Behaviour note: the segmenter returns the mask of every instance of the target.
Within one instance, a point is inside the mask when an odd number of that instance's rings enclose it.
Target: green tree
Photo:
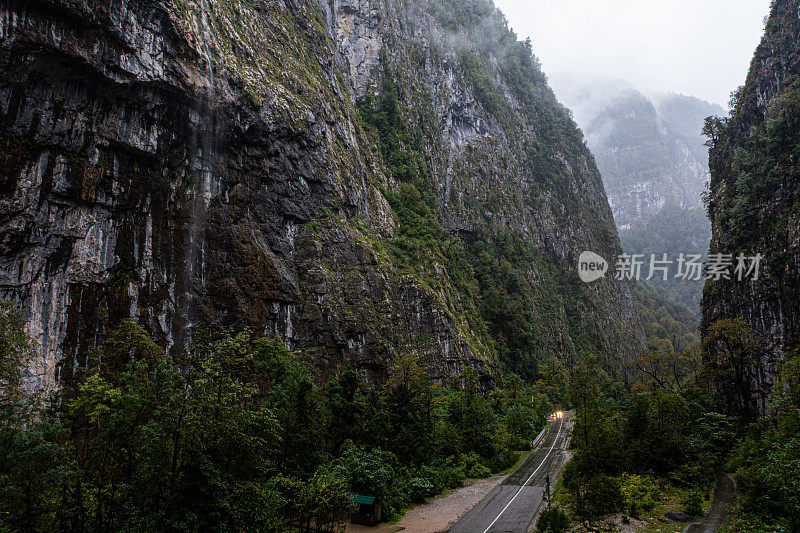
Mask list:
[[[348,441],[343,446],[340,457],[334,460],[331,466],[331,472],[345,481],[354,493],[363,494],[376,497],[383,503],[385,515],[391,516],[404,508],[407,503],[400,489],[400,464],[397,458],[393,453],[378,449],[368,449]]]
[[[343,532],[350,509],[352,509],[351,494],[343,480],[327,472],[317,471],[305,485],[301,493],[302,515],[313,518],[317,530],[329,532]]]
[[[429,376],[411,355],[401,355],[394,366],[393,373],[388,386],[386,400],[391,434],[397,442],[393,448],[401,461],[420,464],[432,455],[433,435],[433,392]]]
[[[707,329],[702,342],[704,361],[701,376],[712,396],[721,400],[721,406],[725,413],[739,417],[744,421],[752,421],[759,412],[761,403],[767,399],[754,396],[757,382],[757,372],[764,349],[763,340],[742,318],[732,320],[723,319],[716,322]]]
[[[25,366],[30,360],[33,354],[33,342],[24,330],[25,321],[22,312],[15,306],[11,302],[0,300],[0,410],[4,410],[4,415],[11,415],[14,410],[8,410],[9,407],[16,405],[22,400],[22,376]],[[0,422],[9,422],[8,418]]]
[[[750,426],[748,433],[735,449],[730,463],[736,470],[735,476],[739,492],[742,510],[740,517],[744,523],[761,524],[764,531],[777,530],[796,531],[800,526],[800,487],[797,482],[800,477],[800,409],[798,382],[800,363],[800,350],[796,349],[787,358],[781,369],[779,384],[772,393],[771,400],[772,409],[766,416]]]
[[[15,421],[23,425],[0,425],[0,508],[0,530],[32,532],[56,529],[58,524],[54,511],[61,506],[60,491],[69,481],[73,473],[73,466],[66,449],[61,446],[67,430],[51,416],[40,416],[35,410],[24,408],[15,412]]]
[[[536,524],[536,533],[565,533],[568,529],[570,521],[566,513],[558,507],[554,506],[549,506],[541,512]]]
[[[658,487],[650,477],[637,475],[622,475],[621,485],[622,507],[628,515],[639,516],[639,511],[650,511],[655,507],[659,495],[659,491]]]

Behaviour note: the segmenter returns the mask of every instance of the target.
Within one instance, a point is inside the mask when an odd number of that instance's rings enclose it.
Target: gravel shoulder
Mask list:
[[[403,517],[396,525],[401,527],[405,531],[417,533],[433,533],[446,532],[462,516],[485,497],[496,487],[506,479],[508,475],[498,475],[490,478],[475,480],[472,484],[459,488],[444,496],[436,498],[424,504],[408,510]]]

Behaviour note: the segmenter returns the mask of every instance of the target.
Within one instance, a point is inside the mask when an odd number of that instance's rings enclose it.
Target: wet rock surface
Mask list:
[[[579,252],[590,245],[611,256],[619,247],[601,181],[586,149],[581,157],[560,162],[564,179],[557,191],[528,179],[516,161],[522,142],[538,135],[532,126],[513,139],[476,100],[445,30],[431,22],[423,4],[397,8],[360,0],[321,2],[131,2],[5,1],[0,9],[0,296],[18,302],[27,314],[29,331],[39,344],[40,357],[29,369],[28,384],[49,387],[70,379],[90,347],[97,345],[120,319],[131,316],[142,322],[170,350],[181,351],[197,325],[215,323],[276,336],[326,369],[351,360],[367,380],[382,380],[395,356],[405,351],[418,353],[434,378],[457,376],[467,365],[477,368],[488,386],[497,362],[489,341],[463,317],[473,303],[453,296],[446,270],[437,273],[442,287],[431,287],[399,266],[376,244],[396,234],[398,220],[382,192],[398,187],[358,123],[355,101],[381,83],[381,52],[391,48],[398,66],[410,64],[409,50],[422,42],[425,63],[415,71],[431,102],[427,111],[438,128],[427,132],[431,173],[447,230],[468,237],[476,221],[488,217],[526,237],[562,268],[572,268]],[[552,334],[567,338],[578,327],[611,351],[626,353],[640,343],[628,287],[609,279],[588,287],[580,297],[581,316]]]
[[[760,252],[764,257],[757,279],[723,279],[707,284],[703,299],[703,328],[707,329],[716,320],[742,318],[763,337],[766,348],[757,367],[749,370],[753,408],[762,413],[767,410],[768,397],[778,375],[778,369],[785,356],[800,345],[800,222],[797,207],[800,201],[797,172],[780,172],[780,179],[768,190],[765,198],[749,199],[753,187],[745,187],[737,184],[744,172],[733,164],[737,150],[753,158],[763,157],[766,150],[747,144],[752,132],[763,123],[769,114],[770,106],[800,72],[800,45],[796,38],[800,25],[800,4],[795,0],[783,0],[773,4],[763,38],[754,55],[745,85],[739,90],[737,104],[729,121],[730,137],[725,145],[720,144],[711,150],[711,200],[709,212],[712,223],[711,252],[744,253],[749,256]],[[733,223],[727,214],[735,202],[747,204],[751,211],[744,223]],[[770,179],[769,175],[759,175],[758,182]]]

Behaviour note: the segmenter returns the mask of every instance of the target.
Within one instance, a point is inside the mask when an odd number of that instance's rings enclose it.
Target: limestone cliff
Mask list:
[[[520,282],[531,288],[536,330],[530,343],[542,352],[570,359],[584,350],[601,353],[613,366],[642,343],[627,286],[609,279],[582,286],[574,271],[578,253],[590,248],[611,259],[620,248],[598,172],[577,128],[556,102],[527,45],[516,40],[490,2],[331,0],[263,0],[7,1],[0,4],[0,295],[22,305],[41,353],[28,381],[48,386],[71,377],[86,355],[122,317],[134,316],[171,350],[182,350],[197,325],[216,323],[279,337],[325,370],[351,360],[367,380],[380,379],[399,352],[416,352],[434,377],[447,378],[472,365],[488,384],[498,366],[498,335],[481,304],[471,265],[480,254],[468,247],[510,234],[530,247]],[[419,219],[435,229],[413,235],[409,221]],[[417,192],[419,208],[408,207]]]
[[[688,209],[702,207],[702,196],[708,181],[707,150],[701,132],[706,116],[723,114],[722,108],[699,99],[671,93],[647,96],[625,82],[581,78],[576,75],[562,74],[555,77],[554,86],[560,99],[571,109],[587,137],[587,143],[597,159],[618,229],[629,229],[658,214],[666,207]]]
[[[800,344],[800,169],[797,162],[797,148],[800,144],[800,88],[797,81],[800,70],[800,3],[796,0],[779,0],[773,3],[763,38],[754,55],[745,84],[736,92],[730,117],[710,122],[707,128],[712,145],[710,153],[711,186],[708,210],[712,223],[711,251],[736,255],[764,254],[757,281],[748,275],[741,281],[736,277],[707,283],[703,297],[704,329],[721,318],[742,318],[762,335],[768,345],[760,366],[752,372],[752,397],[762,411],[770,389],[776,378],[778,365],[785,355]]]
[[[576,120],[587,136],[587,143],[597,160],[625,253],[660,257],[665,253],[674,260],[681,254],[707,254],[711,231],[702,200],[709,180],[708,151],[702,131],[706,116],[723,114],[723,108],[697,98],[671,93],[644,94],[627,82],[606,80],[569,74],[559,74],[553,78],[554,88],[560,100],[571,109]],[[699,307],[703,286],[703,280],[691,281],[671,277],[667,280],[653,279],[649,283],[686,306],[699,317]]]

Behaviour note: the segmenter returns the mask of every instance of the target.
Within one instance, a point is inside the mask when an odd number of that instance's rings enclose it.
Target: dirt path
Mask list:
[[[711,506],[701,521],[690,524],[685,528],[684,533],[716,533],[728,518],[728,511],[733,501],[735,493],[735,483],[729,476],[723,475],[719,475],[714,491]]]

